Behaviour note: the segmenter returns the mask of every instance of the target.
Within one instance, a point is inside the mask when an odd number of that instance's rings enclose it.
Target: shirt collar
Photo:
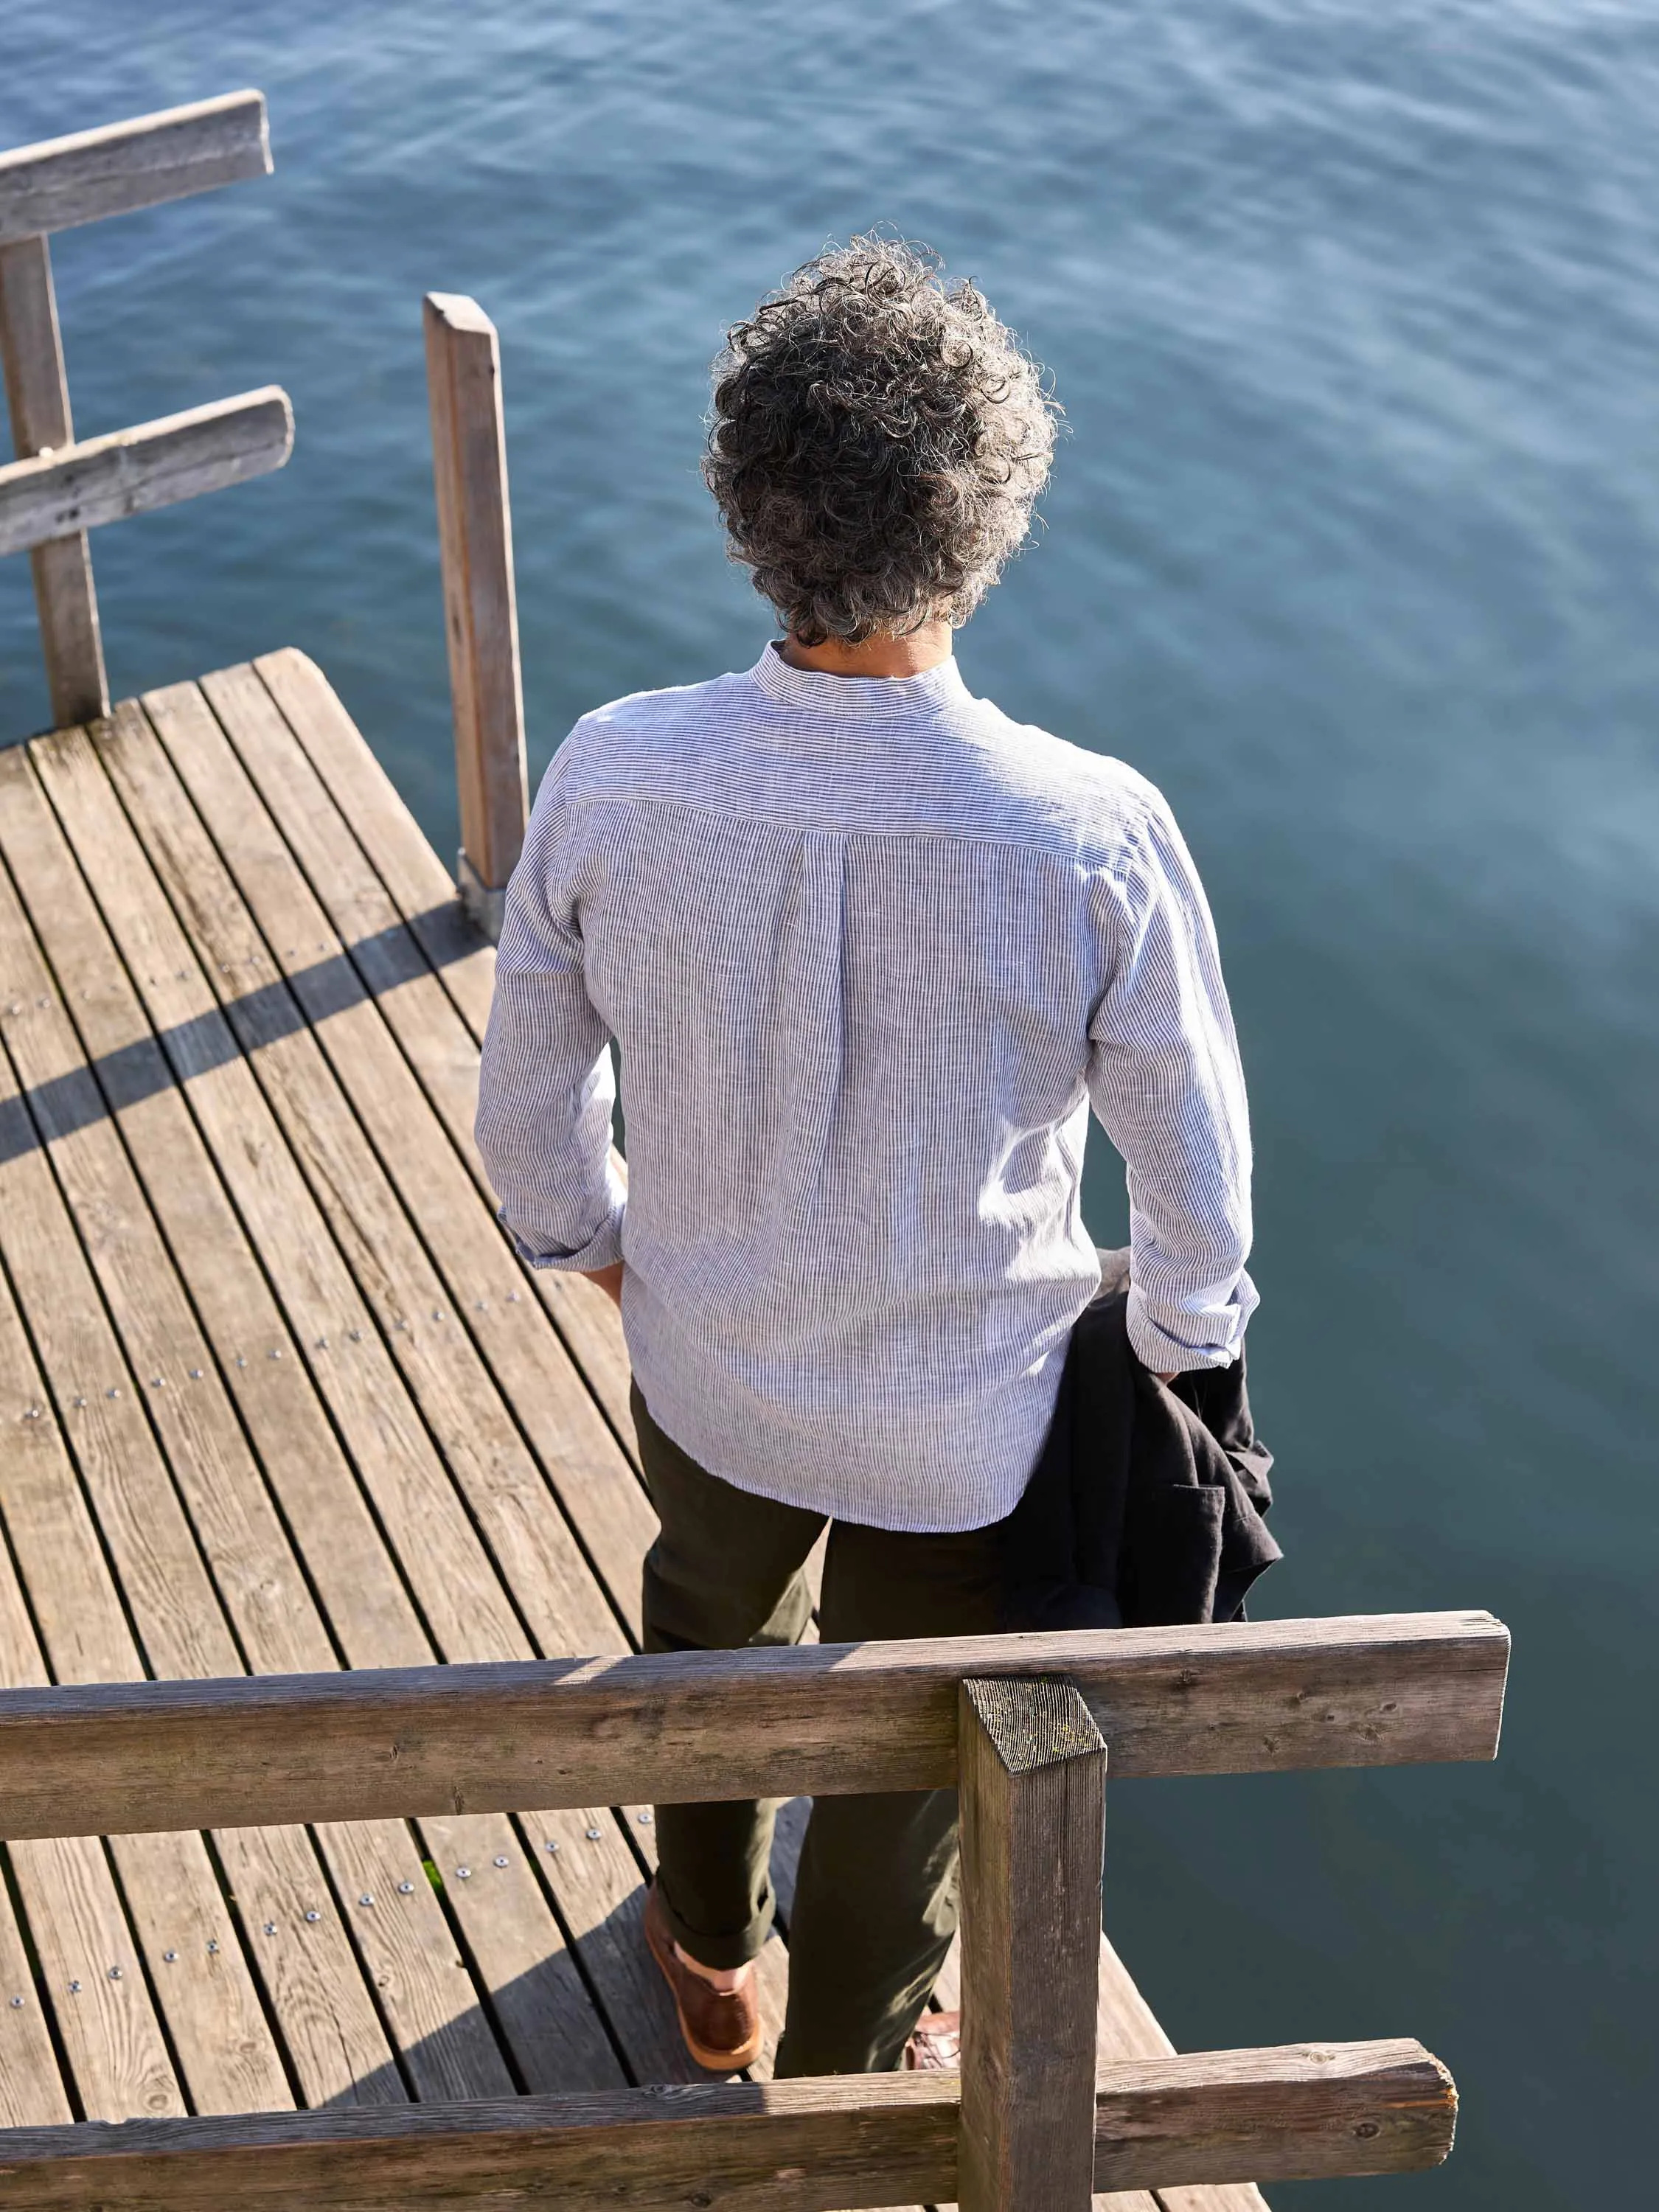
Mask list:
[[[784,660],[776,641],[768,643],[750,674],[763,692],[784,705],[847,721],[866,722],[931,716],[969,696],[954,655],[919,675],[895,678],[846,677],[797,667]]]

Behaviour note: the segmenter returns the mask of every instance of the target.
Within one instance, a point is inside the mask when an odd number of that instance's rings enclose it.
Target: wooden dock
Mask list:
[[[451,881],[314,667],[289,653],[118,708],[108,723],[0,752],[0,1017],[7,1045],[0,1244],[9,1282],[0,1356],[6,1427],[3,1662],[9,1684],[367,1667],[626,1650],[637,1626],[640,1555],[654,1524],[630,1453],[620,1326],[599,1292],[523,1269],[497,1225],[469,1133],[494,953],[459,913]],[[52,1996],[52,2014],[4,2005],[0,2095],[12,2118],[228,2109],[686,2079],[688,2063],[636,1933],[649,1815],[599,1810],[516,1823],[497,1817],[362,1828],[16,1848],[16,1898]]]
[[[110,708],[88,530],[283,465],[292,411],[275,386],[77,444],[52,287],[49,233],[269,173],[264,101],[251,90],[0,155],[0,349],[18,459],[0,467],[0,552],[29,553],[56,731],[0,750],[0,2208],[14,2212],[413,2207],[791,2212],[958,2195],[964,2212],[1072,2212],[1089,2201],[1123,2212],[1266,2212],[1250,2181],[1424,2168],[1449,2151],[1456,2096],[1444,2067],[1410,2041],[1175,2055],[1099,1928],[1105,1765],[1126,1777],[1491,1758],[1500,1724],[1509,1639],[1488,1614],[1440,1614],[637,1658],[641,1559],[655,1526],[638,1464],[619,1316],[592,1284],[524,1267],[502,1230],[471,1135],[503,894],[523,839],[527,799],[498,339],[475,301],[429,295],[425,331],[463,838],[452,878],[314,665],[289,650]],[[959,1786],[966,1961],[952,1954],[934,2001],[964,2012],[960,2073],[769,2083],[787,1986],[787,1924],[805,1796]],[[747,2080],[714,2083],[690,2063],[641,1930],[653,1819],[646,1798],[779,1797],[778,1923],[760,1960],[766,2049]]]
[[[0,750],[0,1403],[7,1440],[0,1486],[0,1667],[5,1686],[386,1667],[626,1650],[637,1640],[640,1561],[654,1525],[633,1454],[624,1350],[614,1309],[585,1282],[524,1268],[497,1223],[470,1133],[495,952],[459,909],[453,882],[317,668],[289,651],[118,706],[109,720]],[[8,2125],[495,2096],[697,2080],[639,1930],[653,1837],[648,1808],[623,1807],[14,1844],[0,1920],[0,2121]],[[1109,1950],[1102,1978],[1102,2055],[1152,2056],[1170,2047]],[[1166,2191],[1171,2212],[1249,2212],[1253,2188]],[[775,1936],[765,1960],[768,2026],[780,2025],[787,1953]],[[784,1821],[784,1897],[799,1819]],[[1146,2212],[1158,2201],[1139,2191],[1109,2202]]]

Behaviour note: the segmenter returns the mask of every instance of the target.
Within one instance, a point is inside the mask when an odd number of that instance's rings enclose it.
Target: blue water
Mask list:
[[[1070,417],[1042,537],[961,641],[968,679],[1018,714],[1133,760],[1171,794],[1213,895],[1251,1080],[1260,1151],[1255,1395],[1281,1464],[1273,1613],[1488,1605],[1516,1631],[1511,1716],[1497,1767],[1125,1786],[1111,1804],[1110,1924],[1179,2042],[1192,2046],[1415,2033],[1453,2065],[1465,2098],[1461,2145],[1443,2176],[1274,2191],[1284,2203],[1536,2211],[1650,2200],[1652,2034],[1656,1515],[1659,871],[1659,11],[1632,0],[1186,0],[1186,5],[694,0],[474,5],[0,0],[0,144],[255,82],[271,97],[276,179],[61,238],[55,249],[79,428],[92,433],[277,379],[295,397],[299,447],[284,477],[104,532],[95,547],[112,681],[125,692],[294,641],[323,662],[441,848],[456,837],[418,316],[425,289],[474,292],[501,327],[533,764],[583,707],[744,663],[767,631],[761,605],[725,562],[696,470],[705,365],[724,322],[823,240],[885,219],[975,275],[1053,368]],[[45,722],[25,566],[0,571],[0,735]],[[1094,1160],[1090,1199],[1103,1239],[1121,1221],[1113,1163]]]

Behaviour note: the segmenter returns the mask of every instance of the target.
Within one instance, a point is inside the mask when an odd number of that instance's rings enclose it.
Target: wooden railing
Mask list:
[[[1118,1776],[1216,1773],[1492,1758],[1500,1728],[1509,1637],[1488,1614],[1400,1615],[1244,1625],[21,1690],[0,1695],[0,1829],[8,1838],[477,1811],[958,1786],[963,1805],[963,2045],[960,2073],[640,2089],[586,2096],[0,2130],[0,2212],[30,2207],[373,2206],[629,2207],[629,2212],[727,2203],[759,2212],[957,2201],[971,2212],[1083,2212],[1091,2191],[1406,2171],[1437,2163],[1450,2149],[1456,2100],[1446,2069],[1412,2041],[1297,2046],[1097,2064],[1095,2027],[1106,1762]]]
[[[268,173],[271,167],[263,94],[246,91],[0,154],[0,349],[17,459],[0,469],[0,555],[29,550],[53,720],[60,728],[107,714],[109,696],[87,534],[92,527],[211,491],[282,466],[292,448],[292,413],[285,393],[273,386],[88,441],[76,442],[49,252],[49,234]]]

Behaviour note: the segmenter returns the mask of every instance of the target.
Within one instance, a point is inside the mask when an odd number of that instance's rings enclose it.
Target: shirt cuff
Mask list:
[[[1154,1310],[1139,1285],[1132,1281],[1127,1297],[1126,1323],[1130,1345],[1145,1366],[1157,1374],[1231,1366],[1239,1354],[1248,1322],[1260,1298],[1248,1274],[1241,1273],[1229,1304],[1191,1312],[1167,1306]]]
[[[618,1200],[586,1243],[571,1251],[539,1249],[520,1235],[507,1220],[504,1207],[497,1217],[507,1229],[519,1257],[533,1268],[590,1273],[623,1261],[622,1230],[626,1207],[625,1200]]]

